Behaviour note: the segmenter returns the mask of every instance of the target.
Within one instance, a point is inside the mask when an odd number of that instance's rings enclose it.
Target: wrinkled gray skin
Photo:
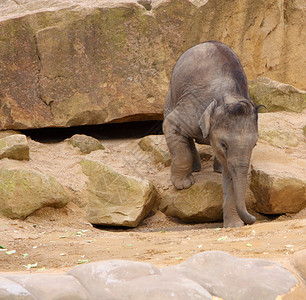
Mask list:
[[[172,160],[171,169],[171,181],[177,189],[189,188],[194,182],[193,172],[200,171],[201,167],[200,157],[195,147],[194,140],[198,143],[210,144],[217,159],[221,163],[223,178],[223,213],[224,227],[241,227],[244,223],[251,224],[255,222],[255,217],[248,213],[245,202],[248,170],[252,151],[258,138],[257,115],[257,109],[250,99],[247,87],[247,79],[238,58],[229,47],[221,43],[212,41],[197,45],[185,52],[179,59],[174,67],[170,86],[165,104],[163,129]]]

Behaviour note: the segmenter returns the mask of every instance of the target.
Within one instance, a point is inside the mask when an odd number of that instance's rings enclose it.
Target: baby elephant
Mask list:
[[[210,41],[192,47],[181,56],[174,67],[170,86],[164,108],[164,117],[163,130],[172,160],[171,167],[171,181],[178,190],[190,187],[195,182],[192,173],[201,169],[200,157],[195,147],[194,140],[201,144],[210,144],[217,159],[221,163],[223,178],[223,213],[224,227],[241,227],[244,223],[251,224],[255,222],[255,217],[248,213],[245,202],[248,170],[252,151],[258,138],[258,109],[251,100],[248,90],[246,77],[240,62],[234,52],[227,45],[214,41]]]

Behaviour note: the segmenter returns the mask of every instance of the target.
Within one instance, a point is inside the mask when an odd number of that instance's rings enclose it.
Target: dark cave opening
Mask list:
[[[45,143],[57,143],[69,138],[75,134],[82,134],[90,136],[100,140],[111,139],[116,139],[141,138],[148,135],[162,135],[162,121],[158,120],[159,121],[143,121],[120,123],[113,123],[97,125],[88,125],[71,127],[59,128],[48,128],[36,129],[20,130],[22,134],[24,134],[34,140],[38,142]]]

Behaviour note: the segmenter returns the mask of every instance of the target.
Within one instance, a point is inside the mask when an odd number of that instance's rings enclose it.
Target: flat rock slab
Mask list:
[[[221,251],[209,251],[194,255],[184,262],[176,266],[160,269],[149,263],[123,260],[111,260],[92,263],[74,267],[65,274],[0,274],[0,299],[10,300],[15,299],[59,299],[118,300],[133,299],[137,300],[158,299],[164,300],[173,299],[179,300],[210,299],[221,298],[227,300],[233,299],[238,300],[256,300],[260,299],[271,300],[287,293],[298,284],[298,280],[279,263],[260,259],[238,258]]]

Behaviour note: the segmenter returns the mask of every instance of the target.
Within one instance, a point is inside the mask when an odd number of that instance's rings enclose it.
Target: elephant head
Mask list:
[[[256,144],[258,137],[258,133],[257,118],[258,120],[257,108],[252,101],[243,98],[239,99],[232,98],[231,101],[223,102],[219,104],[214,99],[203,114],[199,122],[204,138],[208,137],[212,148],[216,156],[223,168],[223,176],[228,176],[232,186],[233,195],[237,212],[242,221],[247,224],[251,224],[255,222],[255,217],[248,213],[245,202],[246,194],[247,178],[252,150]]]

